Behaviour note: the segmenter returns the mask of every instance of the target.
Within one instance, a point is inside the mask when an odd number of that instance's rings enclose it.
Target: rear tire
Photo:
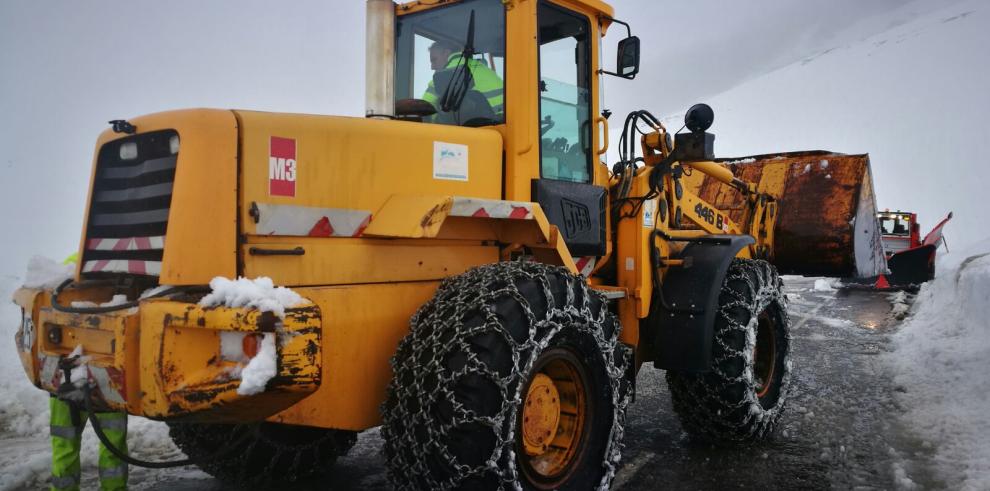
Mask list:
[[[709,371],[701,374],[668,371],[667,376],[673,407],[686,431],[692,435],[713,439],[733,441],[751,441],[764,439],[770,436],[781,418],[790,386],[791,374],[789,325],[781,281],[774,267],[765,261],[734,259],[730,267],[720,293],[714,329],[713,360]]]
[[[618,341],[619,325],[602,295],[588,288],[585,280],[561,268],[532,263],[511,262],[483,266],[444,281],[433,299],[424,305],[411,320],[411,331],[399,346],[392,362],[394,373],[382,411],[384,447],[391,482],[397,489],[584,489],[608,486],[617,469],[628,390],[625,374],[632,357],[632,351]]]
[[[190,458],[197,460],[197,466],[225,483],[246,487],[253,487],[304,480],[327,472],[337,459],[348,451],[356,442],[356,432],[272,423],[266,423],[252,425],[201,424],[193,423],[169,423],[170,436],[176,445]],[[231,444],[237,447],[224,452]],[[219,452],[223,453],[217,458],[213,457]]]

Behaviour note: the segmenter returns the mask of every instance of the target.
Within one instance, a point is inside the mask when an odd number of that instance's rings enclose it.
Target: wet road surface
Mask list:
[[[932,449],[921,444],[898,420],[901,410],[894,396],[897,390],[879,355],[889,349],[888,339],[897,322],[891,315],[890,294],[865,291],[815,291],[815,278],[785,277],[792,329],[794,378],[782,425],[772,440],[756,445],[716,445],[692,440],[682,431],[670,403],[663,372],[645,364],[637,379],[637,401],[629,406],[622,467],[612,487],[617,490],[693,489],[897,489],[897,477],[906,471],[921,488],[943,487],[927,464]],[[377,429],[363,433],[354,449],[337,463],[330,479],[293,489],[369,490],[388,488],[384,462],[380,454],[382,442]],[[216,490],[224,488],[200,471],[176,470],[144,482],[138,489],[173,490]]]

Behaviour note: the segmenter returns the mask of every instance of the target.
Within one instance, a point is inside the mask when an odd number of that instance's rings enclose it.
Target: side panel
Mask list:
[[[252,237],[241,247],[247,259],[243,275],[250,278],[267,275],[278,285],[330,285],[437,280],[466,271],[470,267],[499,261],[499,249],[494,246],[485,246],[466,241],[351,239]],[[291,250],[297,247],[304,251],[304,255],[259,255],[256,251],[278,251]]]
[[[244,233],[250,235],[308,235],[309,230],[279,230],[279,224],[270,224],[264,216],[257,221],[251,214],[251,203],[334,210],[343,215],[361,214],[372,216],[392,194],[441,194],[496,199],[501,198],[502,140],[498,132],[490,129],[457,127],[360,118],[237,111],[241,127],[241,218]],[[336,227],[314,229],[314,235],[337,236]],[[358,230],[348,224],[347,228],[353,236]]]
[[[408,332],[410,318],[422,304],[431,298],[439,283],[435,282],[408,283],[319,288],[301,288],[297,291],[317,304],[323,314],[323,382],[315,393],[288,409],[271,417],[270,421],[339,429],[362,430],[380,425],[379,407],[385,398],[385,392],[392,375],[389,363],[400,341]]]

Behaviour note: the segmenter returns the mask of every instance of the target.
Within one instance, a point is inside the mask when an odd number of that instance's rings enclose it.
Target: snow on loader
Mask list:
[[[608,488],[620,462],[623,423],[638,369],[647,362],[666,370],[675,409],[688,433],[739,442],[767,438],[780,420],[790,380],[788,317],[776,267],[838,276],[883,271],[876,223],[875,212],[867,160],[832,154],[797,155],[760,164],[714,162],[711,108],[700,104],[686,114],[687,132],[671,135],[649,112],[637,111],[624,120],[619,162],[610,169],[599,160],[608,147],[608,122],[599,96],[606,73],[631,80],[639,70],[639,42],[600,0],[472,0],[395,4],[387,0],[368,0],[368,118],[201,109],[166,112],[116,121],[98,138],[76,276],[53,290],[20,289],[14,299],[24,309],[17,347],[28,378],[43,391],[58,392],[77,346],[89,357],[81,390],[87,408],[116,410],[168,422],[174,442],[201,468],[223,480],[240,484],[300,479],[326,472],[361,431],[381,425],[390,479],[399,489],[483,488],[562,489]],[[302,296],[288,309],[239,307],[206,300],[216,277],[266,277]],[[617,24],[626,29],[614,73],[599,67],[601,38]],[[270,356],[272,374],[246,391],[245,370]],[[825,182],[822,161],[844,177],[823,197],[808,177]],[[434,74],[430,68],[430,49],[457,47]],[[499,88],[477,87],[482,73]]]

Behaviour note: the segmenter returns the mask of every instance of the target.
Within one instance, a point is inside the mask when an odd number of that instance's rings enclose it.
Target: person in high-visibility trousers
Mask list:
[[[51,490],[79,490],[81,474],[80,454],[82,433],[87,419],[87,412],[78,411],[78,425],[73,422],[72,409],[69,404],[53,396],[50,400],[50,426],[52,450]],[[128,465],[107,450],[101,442],[99,446],[98,470],[101,490],[108,491],[127,490]],[[116,448],[126,452],[127,415],[123,413],[108,412],[96,414],[107,437]]]
[[[52,449],[51,490],[78,490],[80,485],[81,471],[80,456],[81,438],[87,419],[87,412],[73,408],[66,402],[52,395],[50,399],[50,432]],[[128,465],[111,453],[101,442],[99,446],[98,470],[101,490],[108,491],[126,490],[128,475]],[[126,452],[127,414],[114,412],[96,413],[103,430],[112,445],[121,451]],[[65,260],[63,264],[71,264],[77,262],[77,255],[73,254]],[[65,381],[66,385],[72,381]]]

